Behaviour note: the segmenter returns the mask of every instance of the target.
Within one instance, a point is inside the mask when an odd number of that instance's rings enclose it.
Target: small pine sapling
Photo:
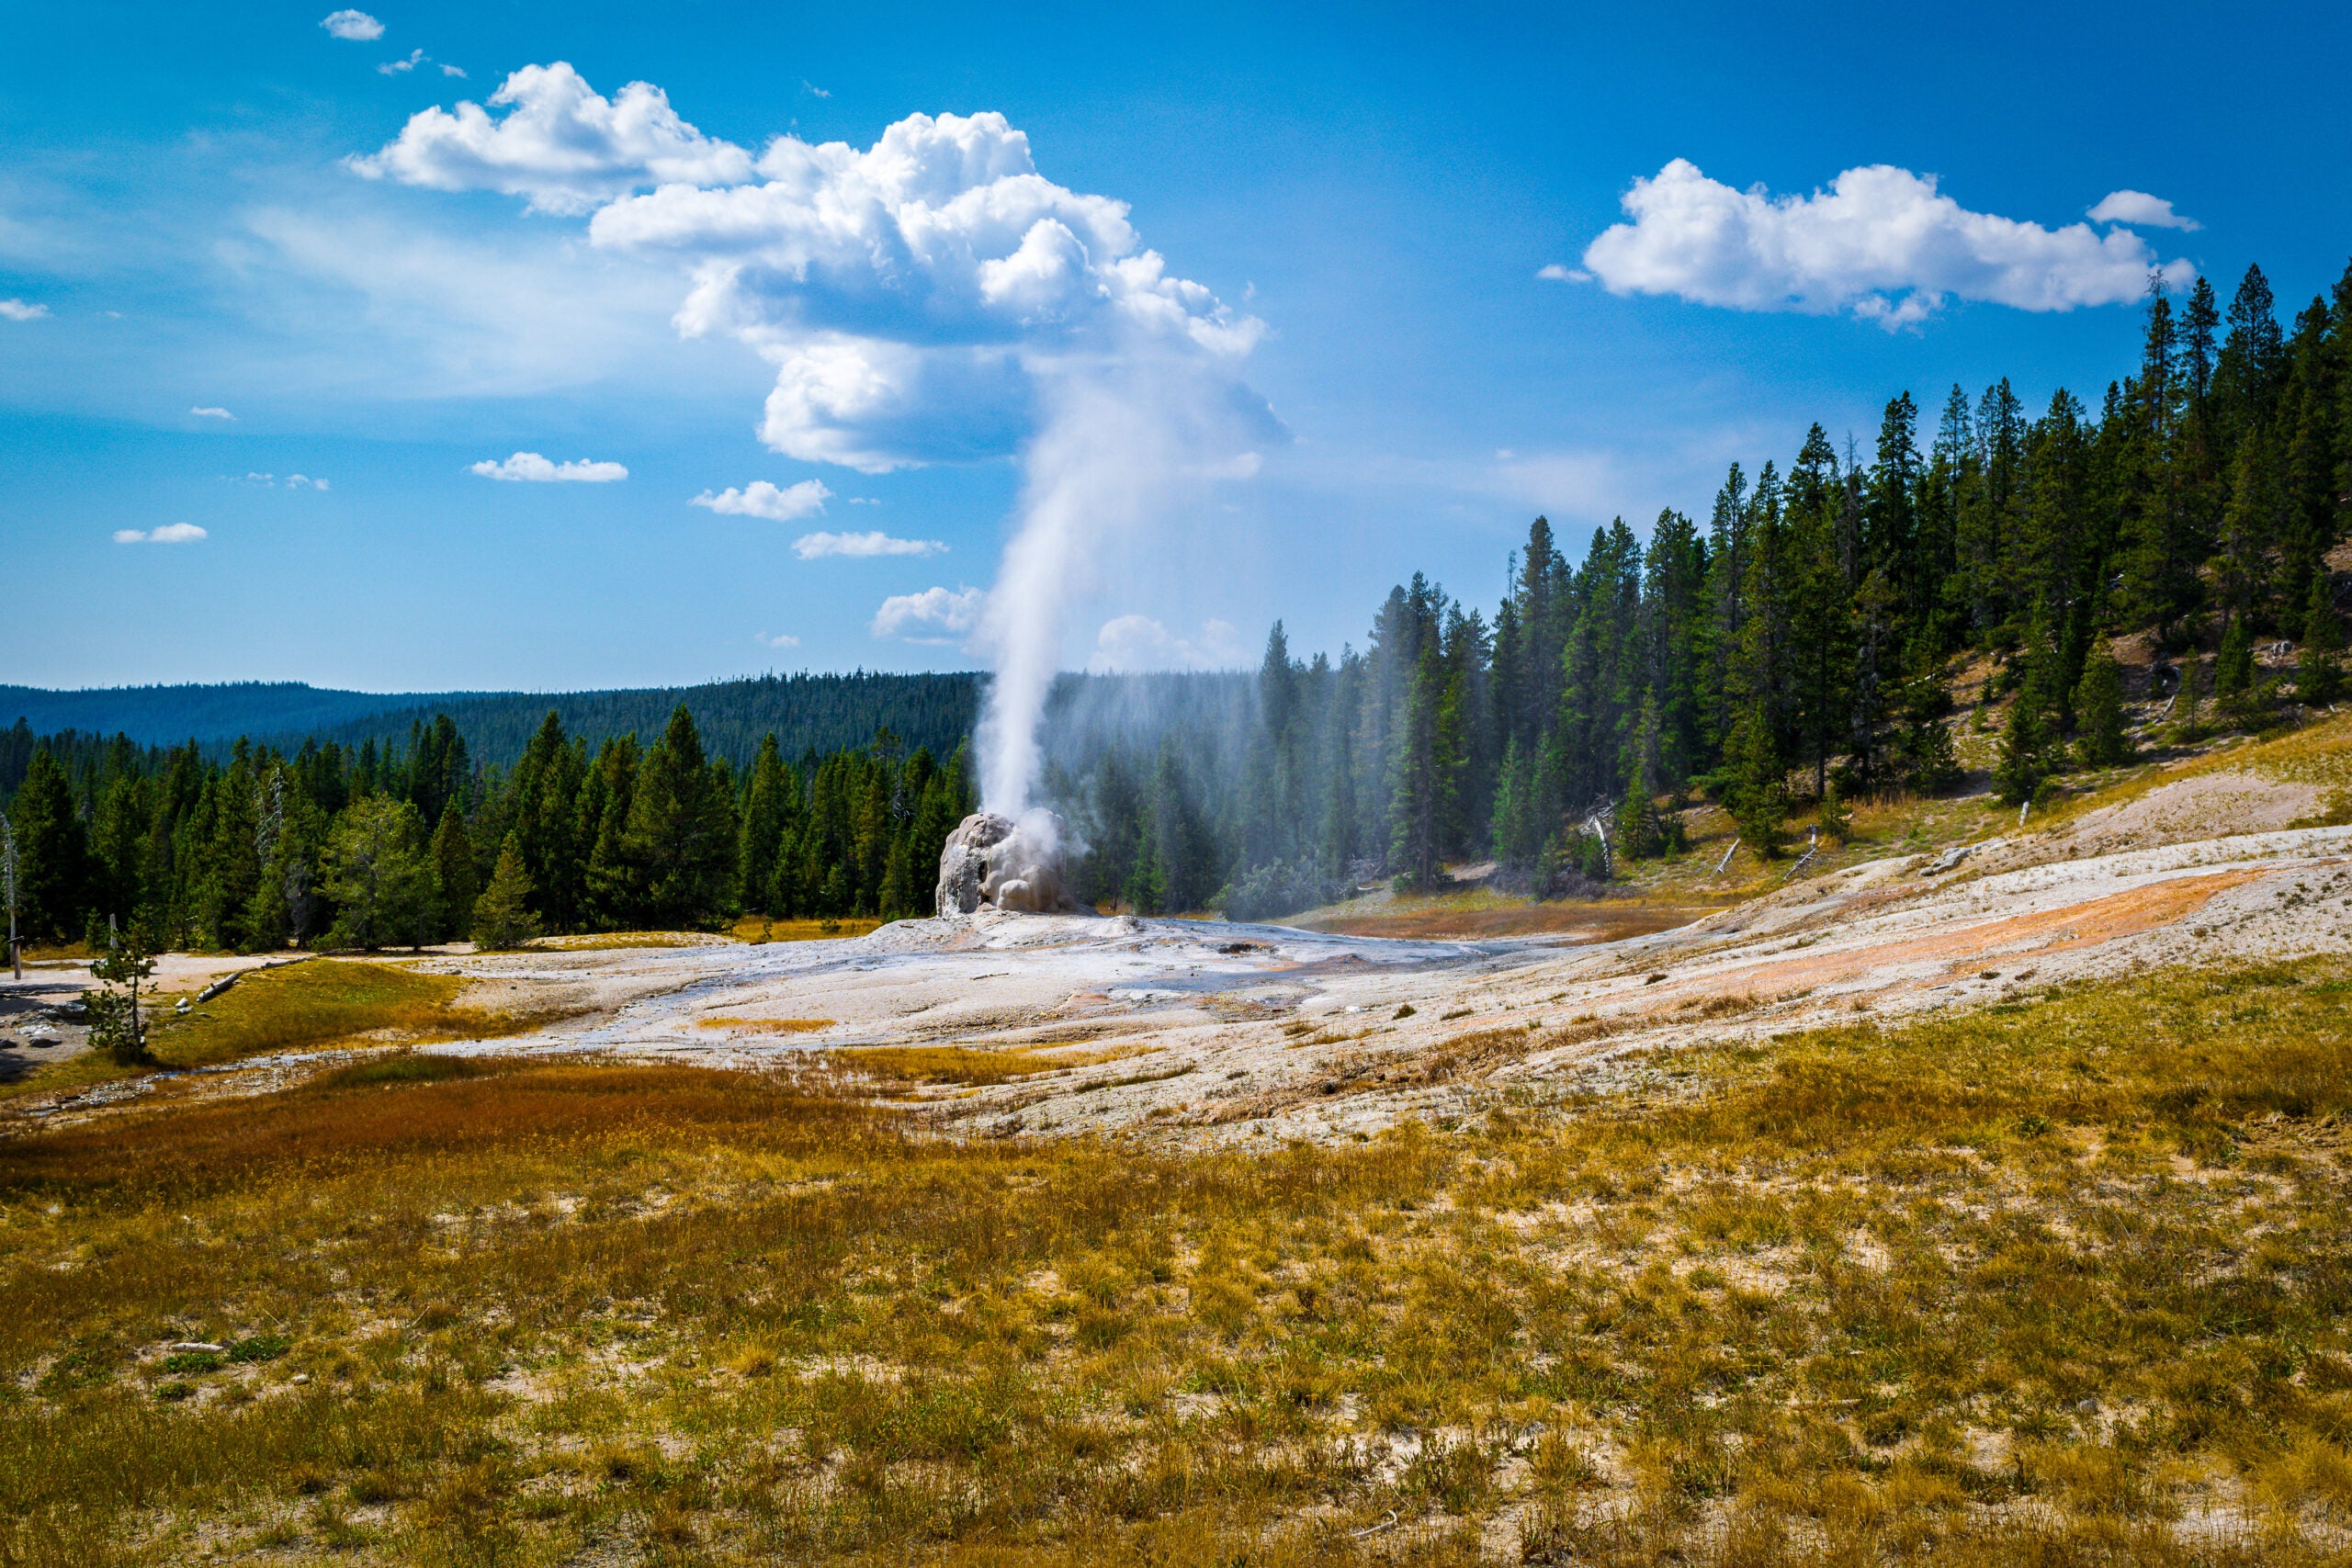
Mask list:
[[[155,965],[136,928],[118,938],[114,946],[92,965],[92,975],[102,986],[85,996],[85,1004],[91,1021],[90,1044],[121,1066],[138,1066],[150,1060],[140,1003],[140,984],[153,975]]]
[[[511,831],[504,840],[489,884],[472,904],[472,934],[478,945],[487,950],[506,951],[521,947],[537,934],[538,927],[528,907],[532,883],[524,867],[518,837]]]
[[[1849,839],[1852,826],[1851,810],[1844,799],[1837,780],[1833,777],[1828,781],[1819,802],[1817,816],[1819,829],[1823,835],[1842,844]]]

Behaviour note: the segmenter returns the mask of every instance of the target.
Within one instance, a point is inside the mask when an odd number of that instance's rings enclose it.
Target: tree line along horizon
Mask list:
[[[2203,278],[2178,303],[2152,282],[2140,360],[2092,409],[2063,388],[2034,415],[2003,378],[1973,398],[1953,387],[1929,435],[1907,390],[1888,401],[1867,460],[1813,425],[1788,468],[1731,467],[1704,528],[1668,508],[1641,540],[1621,518],[1597,530],[1576,565],[1537,517],[1491,620],[1417,574],[1379,606],[1363,649],[1296,660],[1277,621],[1256,678],[1142,725],[1070,723],[1049,745],[1043,795],[1070,823],[1073,891],[1094,905],[1261,919],[1325,903],[1374,874],[1430,886],[1446,862],[1491,856],[1544,892],[1680,846],[1680,814],[1694,791],[1731,809],[1747,841],[1771,856],[1790,811],[1898,789],[1933,795],[1957,784],[1952,675],[1965,658],[1994,660],[1988,700],[2007,696],[1993,783],[2015,805],[2071,767],[2113,765],[2130,753],[2114,636],[2146,632],[2180,732],[2274,719],[2290,687],[2260,677],[2256,640],[2300,644],[2291,696],[2307,706],[2333,702],[2341,684],[2339,585],[2325,563],[2352,506],[2352,266],[2282,330],[2266,278],[2250,267],[2224,315]],[[294,753],[241,743],[228,755],[0,731],[0,761],[38,937],[70,937],[127,917],[164,942],[231,948],[304,942],[361,946],[469,934],[485,905],[498,941],[526,932],[709,925],[732,915],[927,914],[939,848],[973,803],[967,761],[894,740],[786,761],[770,734],[747,767],[707,757],[684,703],[650,746],[625,733],[590,749],[550,712],[513,768],[476,765],[448,716],[413,725],[408,746],[307,741]]]

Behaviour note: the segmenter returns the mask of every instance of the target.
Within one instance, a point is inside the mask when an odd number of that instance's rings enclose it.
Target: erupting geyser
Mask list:
[[[1065,889],[1061,819],[1049,810],[1025,811],[1017,821],[985,810],[969,815],[948,837],[942,855],[936,896],[936,913],[943,918],[974,913],[983,906],[1001,910],[1037,914],[1090,912]]]

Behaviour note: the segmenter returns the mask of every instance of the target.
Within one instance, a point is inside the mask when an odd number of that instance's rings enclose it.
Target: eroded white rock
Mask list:
[[[1027,913],[1086,913],[1066,889],[1062,820],[1052,812],[1038,809],[1025,813],[1018,821],[988,812],[972,813],[950,834],[943,852],[934,905],[940,917],[975,914],[983,905],[1001,910]]]

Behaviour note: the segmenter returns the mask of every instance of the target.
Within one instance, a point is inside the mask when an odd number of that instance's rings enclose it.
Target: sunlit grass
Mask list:
[[[306,1562],[1429,1562],[2199,1564],[2338,1562],[2352,1491],[2352,1288],[2343,1125],[2352,1111],[2352,961],[2338,959],[2072,988],[1897,1032],[1862,1026],[1614,1064],[1606,1096],[1569,1084],[1496,1092],[1464,1116],[1331,1147],[1189,1150],[1094,1140],[934,1139],[831,1086],[833,1075],[472,1061],[390,1053],[280,1095],[166,1107],[0,1143],[0,1562],[177,1563],[213,1549]],[[252,1350],[164,1365],[180,1339]],[[1068,1057],[942,1048],[1005,1064]]]
[[[531,949],[565,952],[586,952],[703,947],[728,944],[736,939],[727,934],[713,932],[665,931],[642,931],[581,933],[538,937],[526,945]]]
[[[722,1029],[733,1032],[790,1034],[814,1032],[831,1026],[835,1021],[827,1019],[755,1018],[718,1015],[697,1020],[697,1027],[705,1029]]]
[[[913,1046],[910,1047],[848,1047],[828,1052],[829,1059],[856,1074],[911,1083],[943,1082],[968,1086],[1000,1084],[1039,1074],[1093,1065],[1132,1054],[1125,1050],[1047,1054],[1015,1048],[983,1050],[959,1046]]]
[[[458,1000],[467,983],[459,977],[421,973],[396,964],[323,958],[246,974],[230,990],[184,1015],[162,1010],[151,1032],[150,1050],[164,1066],[184,1067],[214,1064],[258,1055],[306,1051],[362,1040],[413,1043],[513,1034],[544,1021],[543,1017],[465,1006]]]
[[[867,935],[887,922],[873,917],[837,917],[776,919],[756,914],[740,917],[729,929],[729,934],[746,942],[791,942],[851,938]]]

